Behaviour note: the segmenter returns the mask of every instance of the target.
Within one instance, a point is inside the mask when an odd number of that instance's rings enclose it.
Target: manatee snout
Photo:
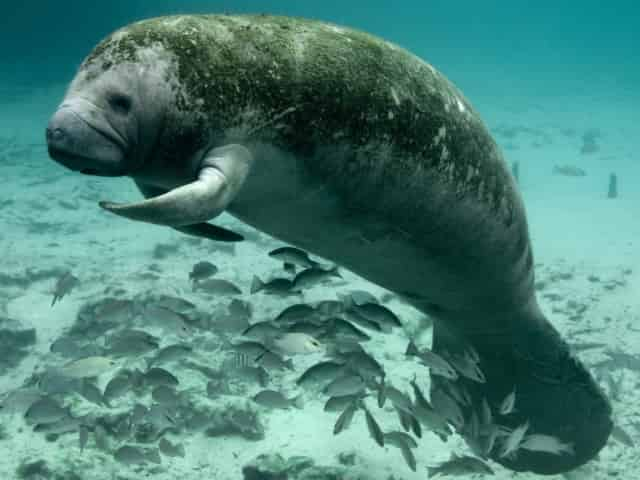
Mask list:
[[[49,156],[57,162],[72,170],[88,174],[107,176],[117,176],[126,174],[125,161],[125,150],[126,146],[120,135],[96,112],[80,112],[72,106],[63,104],[54,114],[51,118],[46,129],[46,138]]]

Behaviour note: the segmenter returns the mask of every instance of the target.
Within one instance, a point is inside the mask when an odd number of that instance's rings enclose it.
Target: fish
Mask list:
[[[264,354],[267,350],[263,343],[254,341],[243,341],[238,343],[232,344],[233,350],[243,355],[246,355],[252,362]]]
[[[486,379],[478,364],[466,352],[462,355],[454,355],[448,356],[446,360],[453,366],[458,373],[464,377],[479,383],[486,383]]]
[[[581,177],[586,176],[586,171],[578,167],[570,165],[564,165],[560,166],[556,164],[553,168],[552,173],[555,174],[566,176]]]
[[[442,357],[429,349],[419,350],[413,341],[410,341],[407,347],[405,355],[410,356],[416,356],[420,362],[429,368],[431,373],[445,378],[454,381],[458,379],[458,373],[450,363]]]
[[[347,374],[337,378],[332,381],[324,388],[323,392],[328,395],[334,397],[339,396],[354,395],[362,393],[366,387],[364,380],[359,374]]]
[[[364,394],[355,394],[357,395],[334,396],[329,398],[324,405],[323,410],[327,412],[334,412],[338,411],[342,412],[350,404],[356,402],[360,399],[364,398]]]
[[[308,388],[315,385],[319,385],[324,388],[329,383],[344,373],[345,367],[344,363],[329,360],[318,363],[310,367],[296,380],[296,385]]]
[[[69,378],[78,379],[99,376],[113,369],[118,365],[116,361],[110,358],[102,356],[92,356],[68,362],[57,371],[62,375]]]
[[[344,338],[353,339],[357,341],[367,341],[371,339],[369,335],[348,321],[337,317],[332,317],[326,320],[323,336],[325,338],[342,339]]]
[[[524,437],[520,443],[519,447],[526,450],[539,452],[543,452],[555,455],[574,455],[575,453],[572,443],[567,443],[560,441],[557,437],[541,434],[529,434]]]
[[[318,315],[315,308],[307,304],[294,304],[286,308],[279,313],[274,320],[275,324],[282,327],[300,321],[312,319],[316,319]]]
[[[237,319],[248,320],[253,316],[253,308],[251,303],[241,300],[237,298],[233,298],[230,302],[227,308],[230,314]]]
[[[294,287],[294,283],[292,280],[285,278],[275,278],[266,282],[261,280],[257,275],[254,275],[250,289],[250,293],[253,294],[260,292],[272,295],[281,296],[287,296],[293,294],[297,294],[300,292]]]
[[[86,378],[82,381],[80,390],[77,392],[84,398],[88,401],[97,405],[103,405],[104,403],[103,393],[101,391],[96,385],[90,382]]]
[[[159,450],[162,454],[168,457],[180,457],[185,458],[185,447],[181,444],[174,444],[164,438],[161,438],[158,444]]]
[[[384,388],[385,395],[392,403],[395,407],[406,412],[411,413],[413,406],[410,397],[405,393],[399,390],[392,385],[386,384]]]
[[[244,365],[246,366],[241,366],[233,370],[233,374],[245,380],[259,384],[262,388],[266,387],[269,382],[269,375],[267,371],[264,367],[260,366],[255,367],[253,366],[248,366]]]
[[[58,435],[66,433],[78,431],[84,419],[74,418],[68,415],[67,415],[55,421],[48,423],[39,423],[34,426],[33,431],[36,432],[46,434],[54,434]]]
[[[342,276],[337,265],[327,269],[316,266],[308,268],[298,273],[293,280],[292,285],[295,290],[300,290],[307,289],[319,284],[323,284],[335,278],[342,278]]]
[[[159,385],[152,390],[151,396],[154,402],[160,405],[172,408],[179,406],[182,402],[182,396],[174,389],[166,385]]]
[[[401,327],[402,324],[397,316],[391,310],[384,306],[377,303],[366,302],[359,305],[354,304],[350,309],[351,310],[373,322],[378,323],[384,330],[385,326],[389,330],[394,327]]]
[[[155,324],[162,328],[165,332],[172,333],[183,336],[191,336],[192,330],[190,326],[188,325],[186,316],[183,314],[177,313],[167,308],[161,307],[154,305],[147,305],[143,314],[144,318],[151,321]]]
[[[292,359],[285,360],[279,355],[275,353],[268,350],[265,350],[262,354],[255,359],[256,363],[263,367],[267,370],[294,370],[294,367]]]
[[[516,411],[515,406],[516,393],[515,389],[505,397],[501,403],[498,410],[500,414],[504,416]]]
[[[98,449],[108,453],[111,450],[107,432],[103,426],[99,425],[95,425],[94,430],[94,440],[96,445]]]
[[[157,449],[147,449],[140,447],[129,445],[123,445],[113,453],[114,459],[120,463],[127,465],[136,465],[150,463],[160,464],[161,460]]]
[[[52,307],[65,296],[70,293],[75,286],[79,283],[79,279],[70,272],[65,272],[57,281],[54,287],[53,292],[53,297],[52,301],[51,306]]]
[[[412,471],[415,472],[417,471],[417,464],[416,459],[414,454],[407,444],[399,444],[399,448],[404,459],[407,464]]]
[[[162,363],[173,362],[178,360],[192,353],[193,349],[191,346],[183,344],[173,344],[160,349],[155,356],[148,360],[148,367]]]
[[[103,399],[108,406],[116,399],[124,395],[130,388],[132,384],[131,375],[117,374],[106,384],[103,395]]]
[[[523,424],[512,430],[512,431],[507,437],[504,441],[503,447],[500,453],[500,457],[503,458],[508,457],[513,454],[519,449],[524,438],[529,428],[529,423],[528,421]]]
[[[356,349],[340,356],[342,360],[346,361],[347,365],[365,379],[376,378],[382,378],[385,374],[383,367],[376,359],[365,351],[360,345],[356,343],[355,346]]]
[[[453,453],[452,452],[450,459],[435,466],[427,467],[428,478],[431,478],[440,475],[444,476],[451,475],[449,476],[480,475],[490,475],[495,474],[488,464],[481,460],[472,456],[464,455],[459,456]]]
[[[69,409],[64,407],[51,397],[47,396],[39,399],[32,403],[25,413],[24,418],[28,424],[40,424],[53,423],[70,416]]]
[[[127,329],[110,336],[105,342],[106,352],[109,356],[116,357],[121,357],[138,356],[143,355],[159,348],[160,343],[158,338],[141,330]]]
[[[273,250],[268,253],[269,256],[285,263],[294,265],[305,268],[317,267],[319,263],[315,261],[311,260],[308,253],[300,249],[294,247],[290,247],[281,247]]]
[[[193,265],[191,272],[189,274],[189,280],[195,283],[196,282],[206,279],[218,273],[219,270],[217,266],[207,261],[200,261]]]
[[[384,446],[384,437],[383,433],[378,424],[368,409],[362,405],[362,409],[364,410],[367,427],[371,436],[378,445],[382,447]]]
[[[357,400],[349,403],[342,412],[339,416],[334,426],[333,433],[335,435],[337,435],[348,428],[351,424],[354,417],[358,409],[359,400]]]
[[[278,391],[265,389],[253,396],[252,400],[262,406],[274,409],[288,409],[292,407],[300,409],[303,407],[302,398],[303,397],[299,396],[292,398],[288,398]]]
[[[328,317],[336,316],[342,314],[345,310],[345,306],[343,302],[336,300],[323,300],[315,304],[315,311],[320,315]]]
[[[157,306],[161,307],[166,308],[175,312],[180,313],[185,313],[194,309],[195,309],[196,305],[189,301],[183,298],[164,294],[159,296],[158,296],[155,302]]]
[[[378,299],[374,295],[367,291],[361,290],[352,290],[346,295],[338,295],[338,298],[348,307],[352,306],[353,304],[358,305],[369,303],[378,303]]]
[[[414,438],[404,432],[400,431],[392,431],[384,433],[385,445],[392,445],[400,448],[400,445],[406,445],[412,448],[417,448],[418,445]]]
[[[431,400],[433,407],[433,409],[453,424],[457,429],[461,429],[464,424],[464,416],[462,411],[454,399],[441,389],[435,389],[431,395]]]
[[[282,334],[282,330],[271,321],[267,320],[268,321],[262,321],[256,322],[250,325],[243,331],[241,333],[242,336],[259,341],[264,341],[275,337]]]
[[[205,280],[195,283],[193,289],[195,291],[202,291],[206,293],[218,295],[226,295],[230,296],[242,294],[242,290],[232,282],[222,279],[209,278]]]
[[[143,376],[144,383],[148,385],[156,386],[165,385],[163,386],[175,387],[179,385],[179,379],[170,372],[162,368],[158,367],[152,367],[145,372]]]
[[[286,333],[271,340],[269,347],[275,347],[275,350],[284,355],[297,355],[319,353],[324,351],[323,345],[313,337],[304,333]]]
[[[82,453],[88,441],[89,431],[87,426],[82,424],[79,427],[78,431],[79,435],[79,448]]]

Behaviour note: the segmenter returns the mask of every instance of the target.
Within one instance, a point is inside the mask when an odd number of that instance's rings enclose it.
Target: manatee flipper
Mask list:
[[[207,223],[201,223],[180,227],[172,227],[176,230],[182,233],[189,235],[208,239],[216,241],[227,242],[239,242],[244,240],[243,236],[230,230],[226,229],[222,227]]]
[[[485,384],[460,376],[456,381],[458,386],[464,387],[471,396],[472,406],[460,405],[467,420],[474,410],[477,418],[482,418],[482,405],[485,398],[492,411],[492,423],[513,429],[529,422],[528,434],[543,434],[552,436],[574,448],[572,453],[554,455],[522,449],[516,450],[515,455],[501,456],[502,439],[498,439],[486,456],[510,469],[517,471],[532,471],[539,474],[554,474],[568,471],[593,458],[602,447],[612,428],[610,404],[583,364],[570,353],[568,346],[536,306],[503,322],[507,329],[499,332],[470,331],[461,326],[441,321],[434,321],[433,350],[444,357],[463,354],[466,345],[473,347],[479,358],[479,365],[486,379]],[[499,406],[504,398],[516,389],[515,411],[503,416],[499,415]],[[431,391],[447,387],[447,379],[431,374]],[[487,445],[486,438],[468,438],[469,432],[461,432],[470,446]]]
[[[252,162],[252,155],[244,146],[235,144],[211,149],[204,157],[199,166],[198,178],[192,182],[175,188],[167,192],[140,202],[127,204],[119,204],[111,202],[100,202],[101,207],[115,214],[134,220],[173,227],[182,227],[206,222],[222,213],[239,192],[249,172]]]

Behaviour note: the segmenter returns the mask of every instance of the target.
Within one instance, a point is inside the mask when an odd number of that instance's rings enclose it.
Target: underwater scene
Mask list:
[[[51,480],[376,480],[556,478],[573,480],[636,479],[640,471],[640,243],[640,106],[637,20],[640,8],[636,2],[414,1],[177,0],[88,2],[25,1],[2,4],[0,94],[0,252],[0,479]]]

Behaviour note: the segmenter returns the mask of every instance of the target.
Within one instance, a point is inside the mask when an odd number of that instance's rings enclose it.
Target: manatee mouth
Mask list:
[[[91,122],[84,118],[88,113],[78,113],[72,107],[62,105],[52,117],[46,129],[46,138],[49,156],[54,160],[67,168],[84,174],[110,177],[127,175],[127,149],[126,141],[110,126],[106,120],[100,122],[98,114]],[[85,105],[80,103],[79,108]]]

